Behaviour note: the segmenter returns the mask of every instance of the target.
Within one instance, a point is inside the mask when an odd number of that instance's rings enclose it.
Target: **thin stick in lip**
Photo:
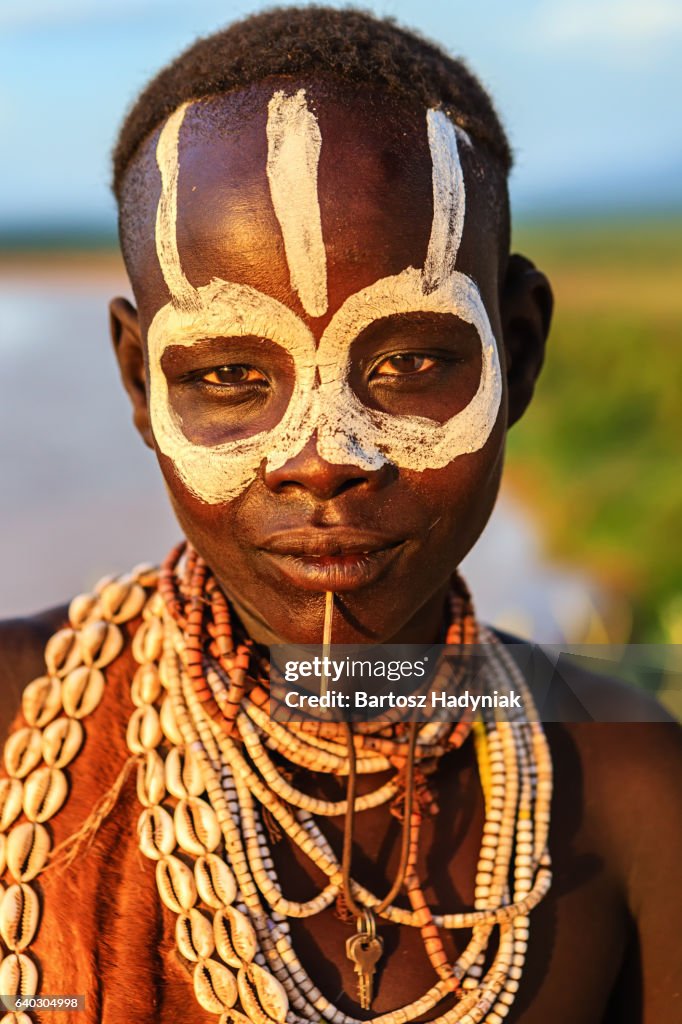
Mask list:
[[[325,595],[325,611],[323,631],[323,647],[322,651],[323,663],[321,681],[320,696],[326,695],[328,691],[328,676],[326,668],[327,660],[330,655],[332,629],[334,591],[327,591]]]

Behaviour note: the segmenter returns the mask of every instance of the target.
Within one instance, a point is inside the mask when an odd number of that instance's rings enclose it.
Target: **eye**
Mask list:
[[[201,375],[201,381],[216,385],[230,385],[248,383],[262,383],[268,381],[263,373],[253,367],[243,364],[227,364],[222,366],[215,367]]]
[[[411,375],[424,372],[432,368],[436,363],[435,359],[427,355],[419,353],[399,353],[386,358],[375,366],[372,376],[400,376]]]

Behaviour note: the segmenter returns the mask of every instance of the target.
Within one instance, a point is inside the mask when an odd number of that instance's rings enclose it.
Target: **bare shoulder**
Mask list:
[[[604,1024],[639,1024],[646,1020],[670,1020],[677,1013],[682,985],[679,926],[682,915],[682,890],[679,885],[679,865],[682,858],[682,729],[653,695],[575,664],[565,666],[539,696],[545,732],[551,749],[555,780],[550,844],[555,870],[555,893],[582,892],[591,900],[592,928],[611,928],[612,940],[620,949],[620,964],[603,1018]],[[599,881],[611,895],[604,904],[594,895]]]
[[[43,652],[48,639],[67,619],[66,605],[49,609],[34,616],[4,620],[0,620],[0,736],[4,737],[20,705],[21,693],[28,682],[44,672]]]
[[[679,865],[682,858],[682,731],[676,722],[663,715],[657,720],[573,723],[563,726],[573,744],[581,777],[582,811],[597,856],[621,893],[628,936],[620,972],[613,988],[605,1022],[668,1020],[675,1016],[682,989],[682,960],[680,956],[679,922],[682,917],[682,890],[679,885]],[[648,695],[626,693],[623,698],[638,704],[642,719],[654,716]],[[622,683],[601,682],[605,700],[621,694]]]
[[[650,859],[649,869],[661,864],[661,842],[674,849],[679,860],[682,856],[682,731],[675,721],[662,719],[657,721],[599,722],[568,723],[563,727],[573,745],[581,770],[584,813],[599,823],[599,830],[610,849],[612,861],[618,865],[620,874],[629,887],[636,878],[636,867]]]
[[[657,721],[634,721],[611,723],[572,723],[567,729],[577,749],[584,782],[585,810],[595,822],[599,821],[599,830],[626,889],[630,903],[637,902],[643,884],[665,884],[666,873],[671,884],[682,854],[682,731],[675,721],[662,719]]]
[[[595,810],[614,839],[615,849],[627,878],[632,876],[634,855],[645,852],[646,839],[641,834],[643,827],[651,830],[664,829],[667,837],[676,836],[679,841],[678,854],[682,855],[682,732],[679,724],[654,696],[627,683],[573,666],[562,673],[576,702],[589,713],[584,720],[567,720],[565,727],[577,751],[585,782],[584,791],[586,806]],[[659,856],[658,841],[655,834],[648,834],[652,856]]]
[[[612,861],[628,884],[632,884],[635,858],[649,855],[659,860],[661,829],[669,840],[677,843],[678,856],[682,856],[682,730],[679,724],[654,695],[621,680],[598,673],[574,662],[565,662],[554,675],[539,710],[552,740],[555,768],[561,772],[579,772],[580,780],[572,779],[571,793],[580,791],[583,814],[599,828],[603,840],[611,846]]]
[[[542,650],[503,634],[502,638],[529,682],[551,747],[555,774],[555,816],[573,821],[592,849],[598,851],[613,878],[617,879],[634,917],[658,902],[660,914],[666,899],[671,907],[670,891],[676,889],[676,866],[682,858],[682,728],[653,695],[573,661],[561,661],[548,675],[547,666],[533,664],[533,654]]]

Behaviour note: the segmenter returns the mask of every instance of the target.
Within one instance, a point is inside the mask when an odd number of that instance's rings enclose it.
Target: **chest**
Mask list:
[[[621,963],[627,929],[621,893],[580,815],[570,780],[557,779],[550,844],[553,861],[553,883],[549,893],[530,914],[528,951],[515,1004],[507,1019],[528,1024],[599,1023]],[[314,977],[322,991],[347,1015],[360,1019],[379,1016],[420,998],[436,978],[418,929],[379,920],[377,927],[383,941],[383,953],[374,973],[374,997],[371,1016],[362,1012],[357,999],[357,975],[344,946],[356,923],[342,921],[336,908],[330,908],[321,915],[291,922],[292,942],[305,969]],[[423,822],[417,868],[426,900],[434,914],[459,913],[474,905],[474,886],[485,814],[474,758],[437,781],[439,813]],[[379,812],[368,812],[357,820],[352,875],[380,898],[388,891],[399,867],[400,824]],[[285,842],[274,847],[275,862],[286,891],[294,899],[305,900],[319,890],[319,881]],[[461,955],[472,938],[471,929],[438,930],[450,963]],[[336,852],[341,850],[344,823],[335,820],[326,826]],[[433,1019],[453,1005],[454,1000],[426,1013],[421,1019]]]
[[[154,866],[138,852],[134,829],[138,810],[133,792],[125,791],[120,810],[102,829],[95,846],[75,871],[45,881],[45,915],[38,954],[44,969],[43,992],[86,994],[87,1016],[78,1015],[79,1024],[95,1020],[108,1024],[150,1017],[162,1024],[184,1018],[201,1024],[218,1018],[201,1010],[193,994],[190,967],[175,951],[175,916],[162,905],[156,889]],[[531,914],[528,954],[515,1004],[507,1020],[533,1024],[599,1021],[622,956],[625,929],[620,898],[604,864],[577,821],[571,788],[557,784],[550,847],[555,865],[552,890]],[[345,951],[346,940],[355,931],[355,923],[343,920],[336,904],[313,916],[289,920],[291,945],[301,965],[323,995],[347,1015],[359,1019],[376,1017],[419,999],[436,979],[417,928],[378,921],[384,949],[374,977],[374,997],[371,1014],[362,1013],[357,1001],[357,974]],[[485,810],[472,760],[437,781],[439,813],[423,822],[419,846],[418,873],[427,902],[433,912],[458,912],[471,908]],[[401,825],[382,808],[357,814],[351,874],[380,898],[388,891],[398,869]],[[284,835],[271,844],[274,867],[286,898],[303,903],[319,893],[325,878]],[[455,960],[471,939],[471,931],[440,931],[447,958]],[[324,821],[324,831],[338,857],[341,853],[343,822],[335,818]],[[430,1020],[448,1008],[445,1003],[423,1017]]]

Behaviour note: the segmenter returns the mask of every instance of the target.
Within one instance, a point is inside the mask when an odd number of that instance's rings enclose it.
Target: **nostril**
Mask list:
[[[319,498],[326,499],[335,497],[358,486],[367,484],[367,478],[363,476],[356,476],[340,479],[335,479],[329,474],[326,479],[307,480],[292,478],[283,479],[276,482],[271,479],[269,485],[275,493],[283,493],[287,491],[295,492],[299,490],[309,491]]]
[[[377,468],[366,469],[353,462],[329,461],[319,453],[316,432],[298,453],[276,468],[267,466],[267,461],[263,468],[263,480],[267,488],[274,493],[295,493],[305,490],[319,500],[327,500],[359,487],[374,490],[393,480],[393,468],[391,463],[382,461]]]
[[[280,481],[266,477],[266,482],[270,490],[276,493],[304,491],[308,489],[304,483],[295,479],[284,479]]]
[[[333,496],[335,496],[353,488],[353,487],[367,483],[367,478],[363,476],[359,476],[350,478],[339,483],[337,487],[335,488]]]

